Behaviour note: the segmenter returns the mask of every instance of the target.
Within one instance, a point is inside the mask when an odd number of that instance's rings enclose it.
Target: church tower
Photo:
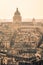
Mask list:
[[[14,12],[13,21],[15,23],[20,23],[21,21],[21,15],[17,7],[15,14]]]

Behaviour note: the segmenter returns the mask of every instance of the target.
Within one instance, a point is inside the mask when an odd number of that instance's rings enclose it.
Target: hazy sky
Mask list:
[[[34,18],[32,17],[37,18],[43,18],[43,0],[0,0],[0,18],[5,19],[12,19],[12,18],[17,7],[18,7],[20,12],[21,12],[21,16],[24,18]]]

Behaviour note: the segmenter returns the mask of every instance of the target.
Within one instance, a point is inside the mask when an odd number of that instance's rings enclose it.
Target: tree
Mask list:
[[[42,45],[43,39],[43,32],[40,32],[42,31],[38,28],[36,28],[37,32],[39,32],[41,36],[39,40],[37,48],[38,47],[40,47],[41,43]]]
[[[11,47],[14,46],[15,40],[17,35],[17,31],[13,31],[15,32],[13,34],[10,41],[10,45]]]

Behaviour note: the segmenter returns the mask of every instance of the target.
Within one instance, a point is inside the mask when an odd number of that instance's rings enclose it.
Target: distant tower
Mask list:
[[[15,23],[20,23],[21,21],[21,15],[17,7],[15,14],[14,12],[13,21]]]
[[[35,22],[35,18],[34,19],[33,17],[32,22]]]
[[[36,22],[36,19],[34,18],[33,17],[32,21],[34,25],[35,28],[37,24]]]

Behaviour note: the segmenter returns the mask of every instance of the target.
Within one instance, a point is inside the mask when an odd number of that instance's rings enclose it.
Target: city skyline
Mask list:
[[[20,12],[23,19],[26,18],[32,18],[43,19],[43,0],[0,0],[0,19],[12,19],[13,16],[15,11],[16,11],[16,8],[18,8]]]

